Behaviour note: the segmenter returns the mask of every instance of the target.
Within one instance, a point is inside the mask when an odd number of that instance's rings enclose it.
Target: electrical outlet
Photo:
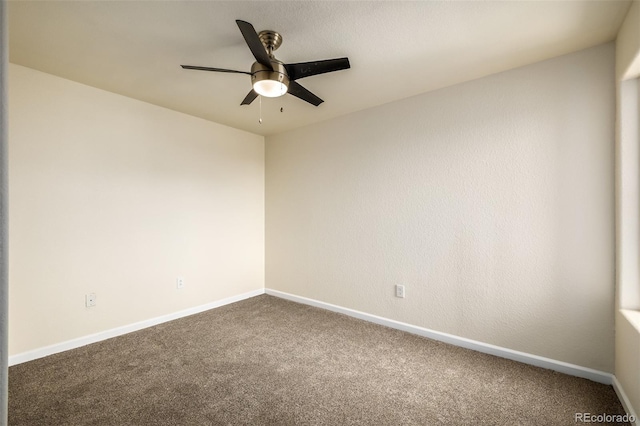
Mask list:
[[[396,285],[395,287],[395,291],[396,297],[400,298],[404,298],[405,296],[405,286],[403,285]]]
[[[94,293],[89,293],[91,294],[86,294],[85,299],[86,308],[87,307],[95,307],[96,305],[96,294]]]
[[[185,282],[183,277],[178,277],[176,280],[176,288],[179,289],[183,289],[185,285]]]

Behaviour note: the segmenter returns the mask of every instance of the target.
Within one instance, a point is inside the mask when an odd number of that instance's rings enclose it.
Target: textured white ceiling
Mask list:
[[[92,86],[263,135],[272,134],[578,50],[613,40],[630,5],[629,1],[439,1],[405,2],[392,1],[356,2],[303,1],[283,2],[261,1],[72,1],[9,1],[10,61]],[[198,65],[249,71],[254,60],[236,24],[236,18],[251,22],[257,30],[269,29],[281,32],[284,41],[275,56],[288,63],[349,56],[352,69],[300,79],[301,84],[326,101],[317,108],[291,96],[262,100],[263,125],[258,123],[260,104],[257,99],[251,106],[239,106],[251,87],[249,75],[182,70],[180,64]]]

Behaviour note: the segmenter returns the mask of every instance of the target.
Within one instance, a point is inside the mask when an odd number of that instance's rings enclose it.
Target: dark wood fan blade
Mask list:
[[[342,70],[351,68],[348,58],[341,58],[308,62],[289,64],[284,64],[290,80],[295,80],[315,75],[331,72]]]
[[[200,70],[205,71],[223,72],[228,73],[238,73],[250,75],[252,74],[249,72],[233,70],[228,69],[216,68],[198,66],[182,65],[180,66],[184,69]]]
[[[294,81],[290,81],[288,89],[288,93],[313,105],[316,106],[320,105],[324,101],[302,86],[298,83]]]
[[[250,104],[257,98],[258,94],[253,90],[251,90],[244,99],[241,104],[242,105],[248,105]]]
[[[273,70],[270,59],[266,50],[252,24],[241,20],[235,20],[248,46],[257,62]]]

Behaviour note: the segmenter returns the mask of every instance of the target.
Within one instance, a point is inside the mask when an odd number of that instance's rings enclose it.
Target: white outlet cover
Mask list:
[[[90,293],[85,296],[85,301],[86,307],[95,307],[96,305],[96,294],[94,293]]]

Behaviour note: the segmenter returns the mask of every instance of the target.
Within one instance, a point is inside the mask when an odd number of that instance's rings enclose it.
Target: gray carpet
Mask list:
[[[45,358],[11,367],[9,371],[9,425],[333,425],[571,425],[576,412],[625,414],[612,387],[460,348],[308,306],[264,295]]]

